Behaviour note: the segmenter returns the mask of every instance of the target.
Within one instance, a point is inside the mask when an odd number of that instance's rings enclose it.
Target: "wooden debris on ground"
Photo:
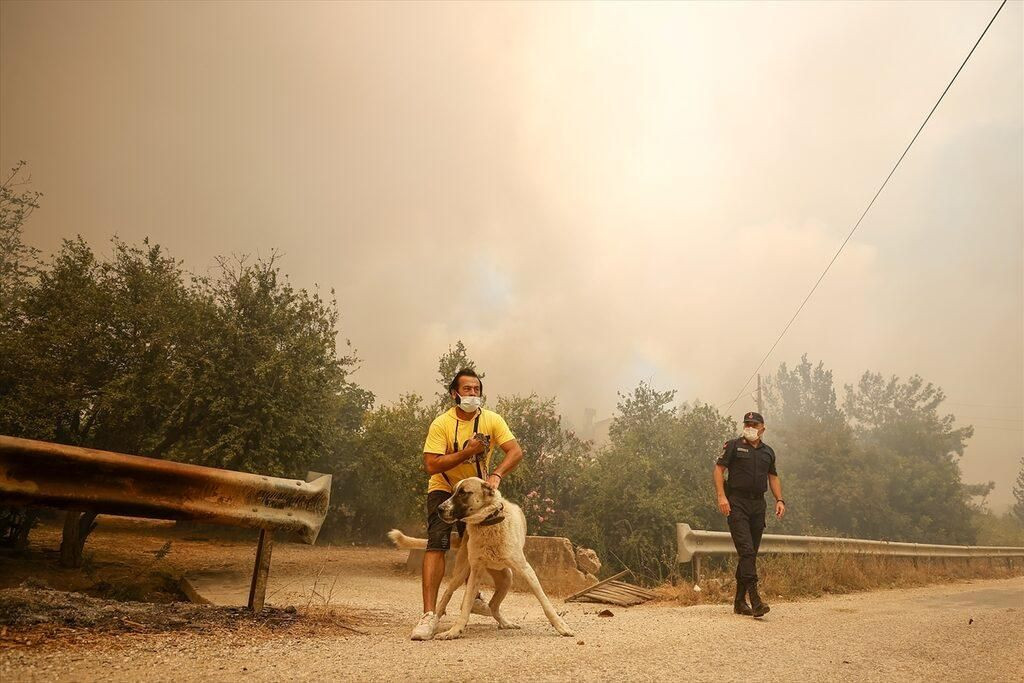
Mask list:
[[[565,602],[574,601],[580,601],[606,603],[622,606],[630,606],[642,603],[655,598],[655,593],[640,587],[617,580],[631,571],[627,569],[613,576],[599,582],[579,592],[565,598]]]

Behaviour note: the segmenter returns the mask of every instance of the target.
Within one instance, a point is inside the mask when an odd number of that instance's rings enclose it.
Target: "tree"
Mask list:
[[[24,243],[22,232],[25,221],[39,205],[40,192],[23,189],[32,179],[20,175],[27,162],[19,161],[0,184],[0,397],[10,390],[15,380],[12,370],[21,364],[29,350],[15,343],[15,334],[21,322],[20,309],[26,287],[36,274],[37,251]],[[0,545],[23,547],[27,542],[29,532],[36,522],[38,514],[34,509],[0,506]]]
[[[1019,471],[1013,491],[1015,502],[1012,509],[1013,514],[1022,525],[1024,525],[1024,456],[1021,459],[1021,468]]]
[[[564,429],[555,398],[542,399],[535,394],[527,396],[506,395],[498,399],[495,409],[506,421],[525,454],[518,467],[501,484],[503,493],[522,506],[528,522],[529,533],[544,535],[563,533],[581,497],[580,484],[584,470],[591,464],[590,443],[579,438],[574,432]],[[505,456],[501,448],[496,448],[491,463],[493,470]]]
[[[339,356],[336,343],[338,314],[335,299],[325,300],[317,293],[293,288],[272,258],[265,261],[221,261],[221,276],[206,287],[215,310],[213,343],[208,345],[202,363],[213,370],[202,375],[196,387],[205,416],[182,443],[182,453],[190,453],[190,460],[214,466],[297,477],[335,448],[341,431],[357,422],[357,417],[372,404],[373,396],[347,379],[358,361],[354,354]]]
[[[765,441],[777,452],[777,464],[788,505],[780,530],[790,533],[838,534],[870,538],[882,538],[889,534],[888,519],[890,512],[887,505],[882,468],[873,456],[860,447],[843,411],[838,407],[832,373],[820,362],[814,366],[805,354],[793,369],[782,363],[774,375],[765,381],[766,425]],[[827,491],[827,503],[821,497]]]
[[[31,177],[21,175],[27,162],[21,161],[9,170],[7,178],[0,183],[0,317],[4,316],[4,309],[16,303],[18,299],[17,295],[27,279],[35,274],[38,251],[23,242],[22,232],[24,224],[35,209],[39,208],[39,200],[42,196],[41,192],[24,189],[20,189],[31,183]]]
[[[25,164],[23,160],[13,167],[0,186],[0,397],[10,392],[16,380],[17,368],[23,365],[27,356],[31,351],[16,339],[25,320],[21,310],[26,292],[33,278],[37,275],[38,251],[23,242],[23,225],[38,204],[41,193],[23,189],[31,180],[21,176]]]
[[[433,408],[438,415],[449,408],[451,399],[448,388],[454,376],[459,370],[466,369],[477,371],[481,380],[485,377],[484,373],[478,371],[475,363],[469,356],[466,345],[459,339],[454,348],[449,347],[448,351],[439,358],[437,381],[441,388],[435,395]]]
[[[49,268],[42,270],[37,283],[26,291],[14,323],[8,326],[9,343],[23,351],[19,358],[0,358],[0,372],[5,380],[0,402],[0,430],[11,435],[92,446],[90,435],[96,431],[100,387],[109,380],[116,361],[107,351],[111,346],[111,327],[107,324],[111,317],[110,291],[104,287],[102,270],[91,250],[80,240],[65,242]]]
[[[817,533],[924,542],[967,543],[974,539],[971,498],[989,493],[992,483],[964,485],[957,462],[973,430],[969,427],[954,429],[954,417],[936,412],[944,397],[941,390],[915,376],[905,382],[866,371],[856,387],[847,386],[844,408],[838,406],[831,372],[821,362],[813,366],[805,355],[792,370],[784,362],[766,385],[768,431],[765,438],[779,453],[779,468],[790,505],[781,529],[796,533]]]
[[[1024,527],[1012,510],[1001,515],[997,515],[986,509],[978,509],[973,511],[973,524],[977,536],[976,541],[977,545],[996,546],[1024,546]]]
[[[813,366],[804,353],[799,364],[790,370],[785,362],[781,364],[774,376],[766,379],[764,391],[768,408],[766,415],[771,417],[770,423],[781,425],[793,425],[799,422],[811,423],[821,428],[827,428],[845,421],[845,416],[837,404],[832,372],[826,369],[821,361]]]
[[[648,581],[659,582],[675,571],[675,525],[682,521],[703,529],[717,522],[718,518],[711,481],[711,469],[724,441],[735,431],[735,425],[711,406],[700,403],[673,408],[675,391],[659,391],[642,382],[629,394],[621,395],[617,413],[609,433],[610,441],[585,472],[584,493],[573,516],[569,532],[572,539],[596,549],[607,564],[628,567]]]
[[[7,319],[4,343],[23,351],[16,357],[0,356],[0,431],[9,434],[282,476],[301,476],[326,453],[334,452],[345,429],[357,429],[373,396],[347,381],[356,357],[338,355],[336,345],[337,304],[289,285],[272,262],[224,264],[219,278],[212,280],[188,276],[181,264],[147,241],[137,248],[115,240],[112,258],[101,261],[81,238],[67,241],[27,289],[16,313]]]
[[[908,541],[946,543],[973,543],[975,538],[970,495],[990,491],[990,485],[967,487],[962,483],[958,460],[963,455],[966,442],[973,433],[973,427],[954,428],[955,417],[951,414],[941,415],[937,410],[946,397],[941,389],[915,375],[904,382],[895,376],[887,379],[876,373],[865,372],[856,386],[846,386],[846,408],[862,446],[885,476],[884,491],[870,501],[874,504],[885,504],[889,510],[889,538]]]
[[[385,532],[393,527],[422,521],[427,479],[422,466],[422,450],[425,436],[434,415],[419,395],[407,394],[394,403],[364,413],[362,428],[350,449],[340,451],[329,470],[336,475],[328,525],[332,527],[332,532],[369,541],[381,541]]]

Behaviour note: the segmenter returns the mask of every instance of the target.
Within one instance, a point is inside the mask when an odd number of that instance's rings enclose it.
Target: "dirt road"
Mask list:
[[[749,680],[900,680],[1017,681],[1024,670],[1024,579],[1018,578],[895,591],[885,591],[793,603],[778,603],[763,622],[733,615],[726,606],[671,607],[657,604],[624,609],[613,607],[614,617],[597,617],[598,605],[568,604],[566,619],[578,635],[574,638],[558,637],[526,595],[512,595],[507,613],[523,626],[522,631],[499,631],[486,618],[474,617],[465,640],[413,643],[406,638],[415,618],[416,584],[376,598],[409,607],[379,611],[377,625],[364,627],[367,634],[273,638],[242,642],[230,636],[213,638],[181,634],[123,637],[104,646],[66,648],[56,645],[0,653],[0,679],[11,681],[62,680],[228,681],[245,677],[260,680]]]
[[[492,620],[474,615],[464,640],[412,643],[407,637],[419,613],[420,581],[404,571],[405,553],[389,548],[313,547],[284,544],[275,550],[268,595],[269,605],[342,609],[360,633],[337,628],[295,630],[286,628],[191,631],[98,633],[86,627],[84,640],[70,643],[63,637],[42,638],[28,646],[0,638],[0,681],[234,681],[244,678],[258,680],[545,680],[852,680],[879,681],[904,680],[1019,681],[1024,670],[1024,577],[973,581],[911,589],[871,592],[797,602],[774,602],[772,612],[762,621],[736,616],[727,605],[676,606],[666,602],[611,609],[614,617],[597,616],[606,606],[554,601],[577,637],[561,638],[552,630],[532,596],[516,593],[507,598],[504,614],[523,628],[518,631],[497,631]],[[0,561],[0,584],[17,585],[29,578],[68,590],[85,590],[84,578],[125,581],[147,565],[176,574],[194,570],[239,572],[238,596],[226,595],[227,604],[243,604],[253,542],[184,537],[166,530],[96,532],[88,571],[51,571],[58,530],[40,529],[31,555]]]

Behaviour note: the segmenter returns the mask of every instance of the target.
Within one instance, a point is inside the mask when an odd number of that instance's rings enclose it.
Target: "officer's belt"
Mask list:
[[[765,492],[756,493],[752,492],[736,490],[730,490],[727,495],[727,497],[734,497],[755,500],[764,498]]]

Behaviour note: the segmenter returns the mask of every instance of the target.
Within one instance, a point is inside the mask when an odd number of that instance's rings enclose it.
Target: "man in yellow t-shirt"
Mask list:
[[[445,552],[449,549],[452,526],[441,519],[437,511],[438,506],[450,497],[454,486],[463,479],[470,477],[485,479],[492,487],[498,488],[503,477],[515,468],[522,458],[522,451],[503,418],[496,413],[482,408],[482,381],[473,369],[461,369],[448,387],[455,405],[432,422],[425,443],[423,455],[425,470],[431,475],[428,483],[427,512],[428,542],[422,565],[422,589],[424,614],[412,633],[412,640],[428,640],[433,637],[438,618],[435,612],[438,590],[445,571]],[[495,445],[503,450],[506,456],[494,471],[490,473],[490,461]],[[461,536],[464,532],[464,524],[458,523],[456,527]]]

